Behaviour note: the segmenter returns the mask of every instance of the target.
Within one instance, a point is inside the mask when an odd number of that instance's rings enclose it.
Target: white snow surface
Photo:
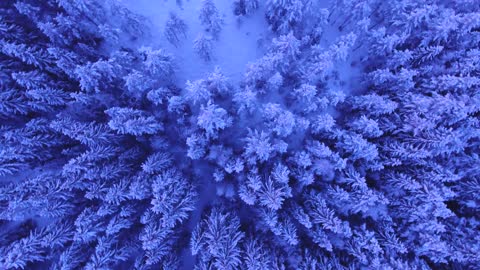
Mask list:
[[[144,41],[144,46],[149,46],[155,48],[163,48],[174,56],[178,70],[176,74],[178,82],[182,87],[187,80],[193,81],[207,76],[218,65],[224,74],[228,77],[234,85],[242,80],[247,64],[263,56],[265,50],[263,44],[270,43],[272,37],[265,19],[263,5],[251,15],[245,16],[236,16],[233,11],[233,0],[213,0],[224,21],[223,27],[213,49],[213,60],[209,62],[204,61],[193,51],[193,42],[198,35],[204,31],[198,16],[202,0],[123,0],[127,7],[134,12],[146,17],[151,21],[153,33],[151,40]],[[174,12],[178,16],[185,21],[188,26],[187,37],[182,39],[178,49],[167,41],[164,34],[164,28],[170,12]]]

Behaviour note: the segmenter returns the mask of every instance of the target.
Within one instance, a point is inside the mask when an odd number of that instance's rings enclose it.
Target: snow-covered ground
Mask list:
[[[262,45],[270,42],[271,38],[264,15],[264,10],[262,5],[253,15],[237,17],[233,11],[233,0],[213,0],[224,20],[224,24],[218,40],[215,44],[213,61],[207,63],[199,58],[193,49],[193,42],[198,35],[204,31],[198,16],[202,0],[123,0],[131,10],[146,17],[151,21],[153,29],[152,39],[144,45],[164,48],[175,56],[179,70],[177,77],[181,86],[188,80],[192,81],[204,77],[213,70],[215,66],[219,66],[225,75],[229,77],[234,84],[242,79],[247,64],[262,56],[265,52]],[[175,13],[188,24],[187,36],[177,48],[169,43],[164,36],[164,28],[170,12]]]

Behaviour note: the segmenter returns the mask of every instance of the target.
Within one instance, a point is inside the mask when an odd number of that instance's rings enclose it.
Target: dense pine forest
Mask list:
[[[111,269],[214,270],[433,269],[480,269],[480,1],[474,0],[60,0],[0,0],[0,269],[103,270]]]

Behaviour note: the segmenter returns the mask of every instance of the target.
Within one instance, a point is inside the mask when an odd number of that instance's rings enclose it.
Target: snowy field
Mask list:
[[[204,61],[193,51],[193,42],[198,35],[203,32],[198,16],[201,5],[201,0],[188,0],[184,1],[166,0],[123,0],[131,10],[148,18],[152,24],[152,40],[146,42],[152,46],[165,48],[175,56],[179,70],[177,78],[181,81],[201,79],[217,66],[235,83],[241,80],[247,64],[262,56],[265,51],[265,46],[271,39],[271,35],[264,17],[264,10],[263,5],[251,16],[236,16],[233,11],[233,1],[227,0],[219,0],[213,1],[223,18],[224,23],[218,41],[215,41],[213,59],[209,62]],[[188,24],[187,38],[182,39],[178,48],[169,43],[164,37],[164,28],[170,12],[175,13]]]

